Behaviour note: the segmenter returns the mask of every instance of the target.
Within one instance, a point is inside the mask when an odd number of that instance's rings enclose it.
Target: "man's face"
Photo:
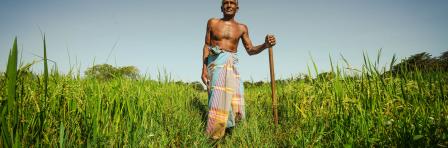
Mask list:
[[[236,0],[223,0],[222,3],[221,10],[224,14],[225,15],[235,15],[238,9],[238,5]]]

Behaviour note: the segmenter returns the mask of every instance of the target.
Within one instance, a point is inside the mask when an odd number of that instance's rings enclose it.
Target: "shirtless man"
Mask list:
[[[263,44],[256,46],[253,45],[249,37],[248,27],[246,25],[239,23],[234,19],[235,15],[239,8],[238,5],[238,0],[222,0],[221,11],[224,14],[222,19],[212,18],[208,20],[204,46],[203,49],[203,65],[201,78],[203,83],[207,86],[209,101],[209,110],[206,133],[208,135],[213,139],[218,139],[224,136],[226,128],[234,127],[238,121],[244,118],[244,110],[243,87],[237,68],[238,60],[236,54],[239,41],[241,39],[246,50],[249,55],[254,55],[260,53],[265,49],[274,46],[276,42],[274,35],[267,35]]]

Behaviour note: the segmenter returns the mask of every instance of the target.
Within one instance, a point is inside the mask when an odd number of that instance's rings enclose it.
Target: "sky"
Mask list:
[[[82,75],[87,68],[93,65],[106,63],[116,66],[136,66],[142,74],[156,78],[158,71],[169,73],[174,80],[190,81],[200,81],[202,66],[202,48],[204,43],[206,23],[209,18],[222,18],[220,10],[221,0],[64,0],[2,0],[0,6],[0,71],[5,71],[8,55],[14,39],[17,35],[21,62],[26,63],[41,59],[43,52],[42,33],[46,35],[48,58],[55,62],[60,72],[66,73],[71,69]],[[340,58],[342,54],[354,68],[360,68],[363,63],[363,53],[367,53],[372,59],[376,58],[379,49],[381,49],[380,65],[390,64],[393,54],[402,59],[421,52],[427,52],[437,57],[443,52],[448,50],[448,0],[239,0],[239,10],[236,16],[237,21],[247,25],[252,42],[256,45],[262,44],[266,34],[274,34],[277,39],[277,44],[274,48],[275,71],[277,79],[287,78],[308,72],[307,65],[312,66],[312,59],[316,63],[319,72],[330,71],[330,56],[334,64],[344,65]],[[240,42],[238,49],[238,55],[240,59],[240,72],[244,81],[269,81],[269,63],[267,50],[257,55],[249,56]],[[43,63],[39,62],[31,68],[36,72],[42,72]]]

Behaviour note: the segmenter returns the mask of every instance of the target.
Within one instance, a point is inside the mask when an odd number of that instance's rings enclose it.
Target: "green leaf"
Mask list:
[[[11,147],[12,144],[10,143],[12,142],[10,138],[11,138],[11,135],[9,134],[9,130],[8,130],[6,118],[1,117],[3,118],[0,119],[1,121],[1,128],[0,126],[1,130],[2,138],[3,147]],[[7,114],[7,112],[6,108],[3,108],[2,114]]]
[[[43,38],[44,50],[44,84],[45,90],[44,88],[45,94],[45,101],[48,95],[48,69],[47,58],[46,45],[45,34]]]
[[[8,127],[8,121],[3,118],[5,118],[9,117],[14,118],[13,123],[9,123],[13,126],[15,126],[17,122],[18,118],[17,111],[16,113],[16,108],[14,107],[14,103],[16,99],[16,92],[17,70],[17,56],[18,52],[17,45],[17,36],[14,40],[13,47],[10,52],[8,60],[7,69],[7,97],[8,95],[7,102],[7,109],[3,108],[2,111],[2,119],[3,117],[1,124],[2,124],[1,129],[4,140],[6,147],[11,147],[14,140],[15,139],[8,139],[10,138],[14,138],[14,131],[10,131]],[[11,132],[12,134],[9,133]]]
[[[415,135],[413,138],[413,140],[418,140],[424,137],[423,135]]]
[[[16,89],[17,69],[17,36],[14,40],[13,47],[10,52],[7,68],[7,82],[8,102],[8,108],[10,111],[15,108],[12,106],[14,105]]]
[[[65,130],[64,123],[62,122],[60,123],[59,138],[59,145],[61,148],[64,147],[64,138]]]

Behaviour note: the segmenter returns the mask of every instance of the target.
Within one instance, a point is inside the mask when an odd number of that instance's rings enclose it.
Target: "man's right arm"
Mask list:
[[[205,38],[205,42],[203,48],[202,65],[203,65],[202,69],[202,73],[201,78],[203,83],[208,87],[209,83],[209,81],[207,77],[207,58],[209,54],[209,49],[208,49],[211,43],[210,38],[211,22],[212,24],[213,18],[208,20],[207,25]]]

